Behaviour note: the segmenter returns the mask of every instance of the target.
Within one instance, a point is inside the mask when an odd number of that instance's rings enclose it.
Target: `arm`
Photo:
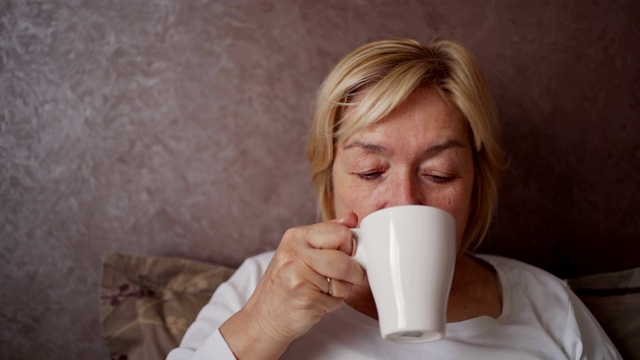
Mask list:
[[[576,353],[581,354],[579,359],[622,359],[614,345],[591,313],[578,297],[569,289],[569,299],[570,299],[576,320],[577,332],[579,334],[582,351]]]
[[[335,310],[350,293],[353,285],[360,285],[364,280],[364,271],[351,257],[353,243],[349,227],[356,227],[357,219],[353,213],[342,219],[289,230],[284,236],[278,249],[273,256],[262,277],[255,276],[256,270],[247,271],[244,264],[229,281],[222,285],[185,335],[180,349],[174,350],[169,356],[168,360],[217,358],[213,346],[223,340],[232,354],[239,359],[277,359],[295,339],[303,335],[326,314]],[[332,295],[328,295],[329,285],[326,278],[332,278]],[[254,273],[252,279],[243,279],[244,273]],[[248,300],[241,293],[251,294]]]

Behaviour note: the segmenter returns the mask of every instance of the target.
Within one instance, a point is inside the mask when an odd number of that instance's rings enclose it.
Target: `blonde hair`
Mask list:
[[[437,92],[461,113],[468,122],[473,142],[475,176],[469,216],[460,251],[466,251],[475,241],[474,250],[487,234],[497,206],[500,171],[505,167],[500,142],[500,130],[492,100],[484,78],[469,51],[461,44],[453,40],[439,39],[426,46],[410,38],[375,42],[362,46],[344,58],[327,77],[320,90],[316,102],[307,153],[311,166],[312,180],[316,187],[321,215],[326,220],[335,218],[331,175],[336,144],[339,138],[350,135],[382,119],[419,87],[427,87]],[[352,101],[357,92],[365,88],[369,92],[355,107]],[[349,121],[342,123],[350,107]]]

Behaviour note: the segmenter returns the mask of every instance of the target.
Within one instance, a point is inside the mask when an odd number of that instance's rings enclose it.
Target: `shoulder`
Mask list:
[[[229,280],[229,282],[235,282],[239,281],[246,284],[253,283],[257,283],[257,280],[261,278],[274,255],[275,251],[269,251],[246,258]]]
[[[491,255],[475,255],[493,266],[498,275],[505,303],[510,304],[509,310],[514,314],[523,309],[530,309],[535,311],[540,321],[555,323],[560,318],[569,316],[573,313],[574,301],[570,288],[565,281],[546,271],[535,266],[513,259]],[[560,323],[555,325],[562,326]]]
[[[264,271],[270,262],[274,255],[275,251],[269,251],[263,253],[246,258],[242,264],[239,269],[246,267],[260,269]]]
[[[273,256],[274,252],[267,252],[246,258],[229,279],[218,287],[214,293],[211,302],[231,303],[238,307],[243,306],[255,289],[267,268]]]
[[[565,350],[567,354],[573,354],[575,358],[620,359],[620,356],[608,337],[596,320],[586,307],[568,286],[567,282],[544,270],[517,260],[491,255],[474,255],[493,266],[500,277],[504,277],[501,281],[503,287],[507,287],[504,295],[511,300],[511,316],[515,317],[533,311],[533,316],[526,316],[530,319],[535,318],[542,326]]]
[[[487,262],[495,268],[499,275],[506,275],[510,280],[518,282],[523,281],[529,283],[539,283],[540,285],[558,287],[566,292],[569,288],[565,281],[546,271],[533,265],[517,260],[495,255],[475,254],[475,256]]]
[[[504,268],[521,270],[522,271],[543,272],[543,273],[551,275],[551,274],[535,266],[516,259],[506,257],[497,255],[483,254],[474,254],[472,255],[483,260],[495,266],[498,266]]]

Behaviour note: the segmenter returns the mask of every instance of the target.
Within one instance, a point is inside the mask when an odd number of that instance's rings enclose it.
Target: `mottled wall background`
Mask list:
[[[185,257],[236,266],[244,257],[275,247],[286,228],[315,221],[315,201],[303,152],[313,97],[324,76],[341,57],[359,45],[372,40],[405,36],[427,41],[439,33],[453,35],[468,44],[483,65],[495,96],[504,129],[504,142],[512,162],[505,178],[497,226],[482,250],[524,259],[564,277],[639,266],[640,100],[640,1],[388,1],[378,0],[342,1],[251,0],[219,1],[13,1],[0,0],[0,290],[0,342],[4,359],[96,359],[108,357],[100,337],[97,300],[101,260],[106,251]]]

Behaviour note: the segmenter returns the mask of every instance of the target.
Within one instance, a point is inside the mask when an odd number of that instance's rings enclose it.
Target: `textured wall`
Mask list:
[[[482,250],[517,257],[566,276],[639,266],[640,100],[639,2],[631,1],[297,1],[293,0],[181,1],[4,1],[0,1],[0,262],[0,329],[1,359],[95,359],[107,357],[98,325],[97,293],[102,255],[111,250],[143,255],[172,255],[236,265],[247,256],[276,246],[284,229],[315,220],[315,199],[307,177],[308,167],[303,154],[313,95],[331,66],[349,51],[369,40],[405,36],[427,41],[437,33],[451,34],[467,43],[482,62],[496,98],[504,130],[504,143],[513,163],[505,175],[498,225]]]

